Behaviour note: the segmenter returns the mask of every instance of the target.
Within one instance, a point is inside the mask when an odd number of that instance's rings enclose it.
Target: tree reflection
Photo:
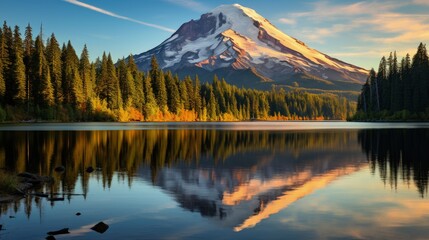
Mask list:
[[[379,171],[381,177],[384,182],[396,188],[398,183],[398,179],[403,181],[408,184],[414,182],[421,196],[424,197],[428,192],[429,163],[426,157],[429,145],[429,129],[386,129],[384,130],[363,130],[359,132],[358,138],[364,152],[366,153],[372,172]]]
[[[192,130],[188,129],[176,130],[159,129],[153,130],[86,131],[58,131],[0,132],[0,167],[8,171],[17,173],[25,171],[54,177],[54,184],[47,189],[37,189],[37,191],[51,193],[50,197],[59,197],[53,193],[61,193],[60,197],[70,200],[79,184],[85,198],[89,190],[89,181],[91,177],[100,180],[105,188],[111,187],[114,175],[131,186],[133,177],[140,168],[150,169],[150,179],[156,184],[159,171],[164,168],[181,164],[198,166],[202,159],[209,159],[211,168],[222,164],[226,168],[236,165],[241,168],[250,169],[259,163],[242,160],[225,162],[230,156],[250,152],[264,151],[273,152],[287,152],[296,156],[310,149],[340,149],[352,139],[356,139],[356,132],[345,131],[341,132],[326,131],[322,132],[305,132],[229,131],[209,129],[201,130]],[[65,166],[64,173],[57,173],[54,169],[58,166]],[[91,166],[98,170],[93,173],[86,173],[86,168]],[[30,199],[28,208],[32,208]]]

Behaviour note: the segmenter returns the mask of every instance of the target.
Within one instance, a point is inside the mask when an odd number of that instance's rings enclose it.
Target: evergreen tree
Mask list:
[[[35,80],[31,79],[33,75],[32,74],[31,72],[32,68],[32,58],[34,46],[34,43],[32,33],[32,29],[29,23],[25,30],[24,49],[24,64],[26,67],[26,100],[28,105],[32,99],[30,99],[31,95],[31,82]]]
[[[124,107],[129,107],[133,106],[133,99],[135,99],[134,94],[135,96],[135,87],[134,85],[135,81],[131,72],[127,66],[124,58],[118,62],[118,75],[121,93],[121,94],[123,101]]]
[[[200,87],[200,83],[198,75],[197,74],[195,78],[194,91],[194,108],[199,118],[202,114],[202,103]]]
[[[373,70],[375,69],[371,69],[370,72],[368,79],[370,90],[369,106],[371,111],[379,111],[380,107],[379,106],[379,97],[378,92],[379,94],[377,80],[375,71]]]
[[[127,67],[129,72],[131,73],[132,77],[134,80],[134,85],[133,104],[136,109],[142,110],[143,104],[145,100],[144,101],[144,96],[143,77],[144,79],[143,73],[139,71],[132,55],[131,54],[128,58],[128,63]]]
[[[81,81],[82,81],[83,101],[85,102],[93,96],[93,87],[94,89],[91,73],[91,63],[90,63],[88,50],[86,44],[85,44],[81,54],[79,65],[79,69]]]
[[[417,53],[414,55],[412,65],[412,75],[414,83],[413,90],[414,88],[413,97],[413,104],[415,112],[424,112],[429,105],[429,86],[428,82],[429,76],[429,62],[426,47],[423,43],[420,43],[417,50]]]
[[[112,60],[110,53],[109,52],[107,59],[107,66],[106,64],[107,70],[107,99],[108,107],[112,109],[118,109],[122,107],[122,102],[120,92],[119,82],[117,76],[116,72],[116,68]]]
[[[7,91],[10,93],[9,98],[9,103],[14,104],[12,103],[17,103],[21,104],[25,102],[26,98],[26,89],[25,66],[23,60],[23,45],[20,33],[19,27],[15,25],[13,39],[13,44],[11,62],[12,63],[11,68],[11,73],[8,86],[9,90]]]
[[[169,71],[168,71],[165,76],[167,93],[168,97],[168,107],[171,112],[177,114],[181,107],[180,100],[180,96],[179,89],[177,83],[178,81],[173,77],[171,72]]]
[[[190,109],[189,97],[188,92],[186,81],[181,81],[179,85],[179,89],[181,100],[181,104],[183,109],[188,110]]]
[[[57,40],[54,34],[52,34],[47,44],[46,49],[46,58],[49,68],[53,90],[55,102],[57,106],[62,104],[63,100],[62,81],[62,69],[61,50]]]
[[[6,85],[4,76],[3,61],[2,54],[3,50],[1,50],[5,47],[3,43],[3,32],[1,28],[0,29],[0,103],[3,103],[4,101],[6,90]]]
[[[166,86],[165,84],[165,80],[163,72],[159,68],[159,67],[156,59],[154,55],[151,60],[151,64],[150,75],[152,82],[153,89],[156,99],[157,103],[159,107],[163,112],[168,110],[167,103],[168,103]]]
[[[152,82],[150,78],[150,74],[147,74],[147,75],[144,80],[144,93],[145,97],[144,114],[146,120],[151,119],[151,117],[157,113],[159,111],[153,91],[151,82]]]
[[[10,103],[13,101],[13,87],[11,86],[12,70],[12,62],[11,60],[16,56],[13,56],[13,36],[12,29],[7,25],[6,20],[3,24],[2,36],[0,44],[0,57],[2,60],[3,76],[2,76],[5,82],[5,102]]]
[[[404,60],[403,66],[401,68],[401,75],[403,86],[403,101],[404,109],[405,109],[411,112],[413,109],[413,95],[412,97],[413,91],[413,83],[411,73],[411,59],[409,54],[407,54]]]

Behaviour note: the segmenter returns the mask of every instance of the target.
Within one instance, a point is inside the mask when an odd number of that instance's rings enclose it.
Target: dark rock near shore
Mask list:
[[[25,172],[18,174],[19,179],[20,183],[15,187],[16,192],[10,194],[18,194],[25,195],[28,189],[32,188],[36,185],[39,185],[45,183],[49,183],[53,182],[53,178],[48,176],[40,176],[36,174]]]
[[[65,167],[63,166],[59,166],[54,169],[56,172],[64,172],[65,171]]]
[[[94,168],[90,166],[90,168],[89,166],[86,170],[87,173],[91,173],[94,172],[95,169]]]
[[[108,225],[102,222],[100,222],[98,223],[91,228],[93,230],[101,234],[107,231],[109,227]]]
[[[63,229],[55,231],[51,231],[46,234],[50,235],[56,235],[67,234],[71,233],[69,232],[69,228],[63,228]]]

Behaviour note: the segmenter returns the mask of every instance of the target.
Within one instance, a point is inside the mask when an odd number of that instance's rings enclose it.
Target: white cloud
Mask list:
[[[292,25],[296,24],[296,20],[294,19],[284,18],[280,18],[278,21],[281,23],[285,24]]]
[[[131,18],[124,16],[102,9],[95,6],[84,3],[77,0],[63,0],[66,2],[85,8],[113,17],[124,20],[136,23],[154,28],[155,28],[168,32],[173,32],[176,31],[172,29],[167,27],[142,21]]]

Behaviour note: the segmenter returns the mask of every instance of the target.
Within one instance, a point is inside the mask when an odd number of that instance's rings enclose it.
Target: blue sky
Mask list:
[[[53,31],[60,42],[71,40],[79,54],[84,44],[87,44],[92,60],[101,55],[103,51],[110,52],[115,60],[131,53],[136,54],[146,51],[154,47],[170,36],[183,23],[199,17],[219,5],[237,3],[254,9],[288,35],[301,40],[311,47],[347,62],[366,68],[377,68],[380,58],[392,51],[396,50],[401,58],[407,53],[414,54],[419,43],[429,43],[429,0],[362,1],[340,0],[309,0],[295,1],[273,0],[269,1],[245,0],[97,0],[2,0],[0,6],[0,20],[6,20],[9,25],[18,25],[23,30],[28,23],[32,25],[34,34],[38,34],[41,24],[46,39]]]

